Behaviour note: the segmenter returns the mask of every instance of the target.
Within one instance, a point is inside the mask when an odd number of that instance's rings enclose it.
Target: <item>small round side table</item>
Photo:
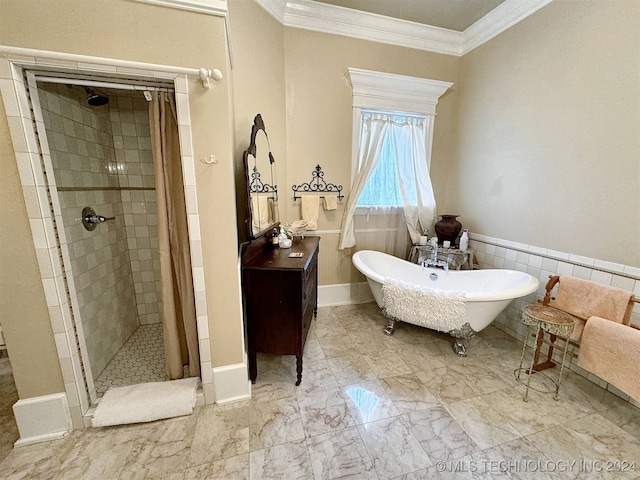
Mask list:
[[[529,333],[529,327],[537,327],[535,344],[537,345],[541,332],[545,331],[558,337],[568,340],[572,333],[576,322],[572,316],[560,310],[547,306],[534,304],[532,305],[526,305],[523,309],[522,321],[527,327],[527,332],[523,344],[523,348],[519,368],[514,371],[517,380],[520,381],[520,375],[523,369],[522,365],[524,359]],[[569,342],[565,342],[559,376],[557,381],[545,374],[534,369],[534,355],[532,354],[526,385],[525,393],[523,400],[528,402],[528,396],[529,388],[536,389],[530,386],[531,376],[536,373],[540,374],[552,381],[555,386],[554,395],[554,400],[558,401],[558,394],[562,378],[563,370]]]

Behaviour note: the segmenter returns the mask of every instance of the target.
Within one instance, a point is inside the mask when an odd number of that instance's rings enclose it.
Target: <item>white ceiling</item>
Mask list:
[[[315,0],[313,1],[326,4],[413,22],[462,32],[504,2],[506,0]]]

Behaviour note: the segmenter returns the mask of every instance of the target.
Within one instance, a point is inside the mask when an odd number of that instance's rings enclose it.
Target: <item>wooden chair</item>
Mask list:
[[[572,315],[577,323],[572,336],[568,339],[564,339],[550,333],[547,339],[543,332],[539,335],[534,354],[534,363],[533,370],[538,371],[542,371],[553,367],[557,364],[552,360],[553,354],[555,348],[564,348],[564,342],[569,342],[569,347],[567,354],[577,359],[581,335],[585,324],[588,319],[579,318]],[[546,285],[546,292],[541,304],[557,308],[552,302],[556,298],[552,296],[552,290],[560,283],[560,275],[549,276],[549,280]],[[546,360],[540,361],[542,343],[548,346]],[[631,295],[630,303],[640,303],[640,298]],[[630,325],[631,328],[639,328],[634,325]]]

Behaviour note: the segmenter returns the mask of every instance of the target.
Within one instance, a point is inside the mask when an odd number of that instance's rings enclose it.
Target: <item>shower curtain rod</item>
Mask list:
[[[18,64],[24,63],[32,67],[34,63],[44,67],[69,67],[64,63],[71,62],[78,64],[108,65],[116,68],[117,75],[120,69],[129,70],[150,70],[163,73],[199,76],[204,88],[210,89],[210,78],[218,82],[224,77],[219,69],[211,69],[201,68],[197,69],[145,63],[139,62],[58,52],[47,51],[4,45],[0,45],[0,53],[8,59]]]
[[[46,76],[36,75],[34,80],[43,82],[60,84],[86,86],[92,87],[109,88],[125,90],[148,91],[155,91],[174,92],[174,88],[139,85],[133,84],[110,82],[106,82],[90,80]]]

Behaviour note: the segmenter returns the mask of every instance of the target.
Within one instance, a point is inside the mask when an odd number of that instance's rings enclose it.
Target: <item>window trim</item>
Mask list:
[[[425,117],[426,140],[425,150],[428,170],[430,169],[435,115],[439,99],[454,83],[395,74],[365,70],[349,67],[345,76],[352,88],[352,137],[351,184],[356,175],[358,164],[360,137],[360,124],[363,111],[377,111],[381,113],[420,116]],[[356,207],[355,215],[379,214],[369,211],[372,207]]]

